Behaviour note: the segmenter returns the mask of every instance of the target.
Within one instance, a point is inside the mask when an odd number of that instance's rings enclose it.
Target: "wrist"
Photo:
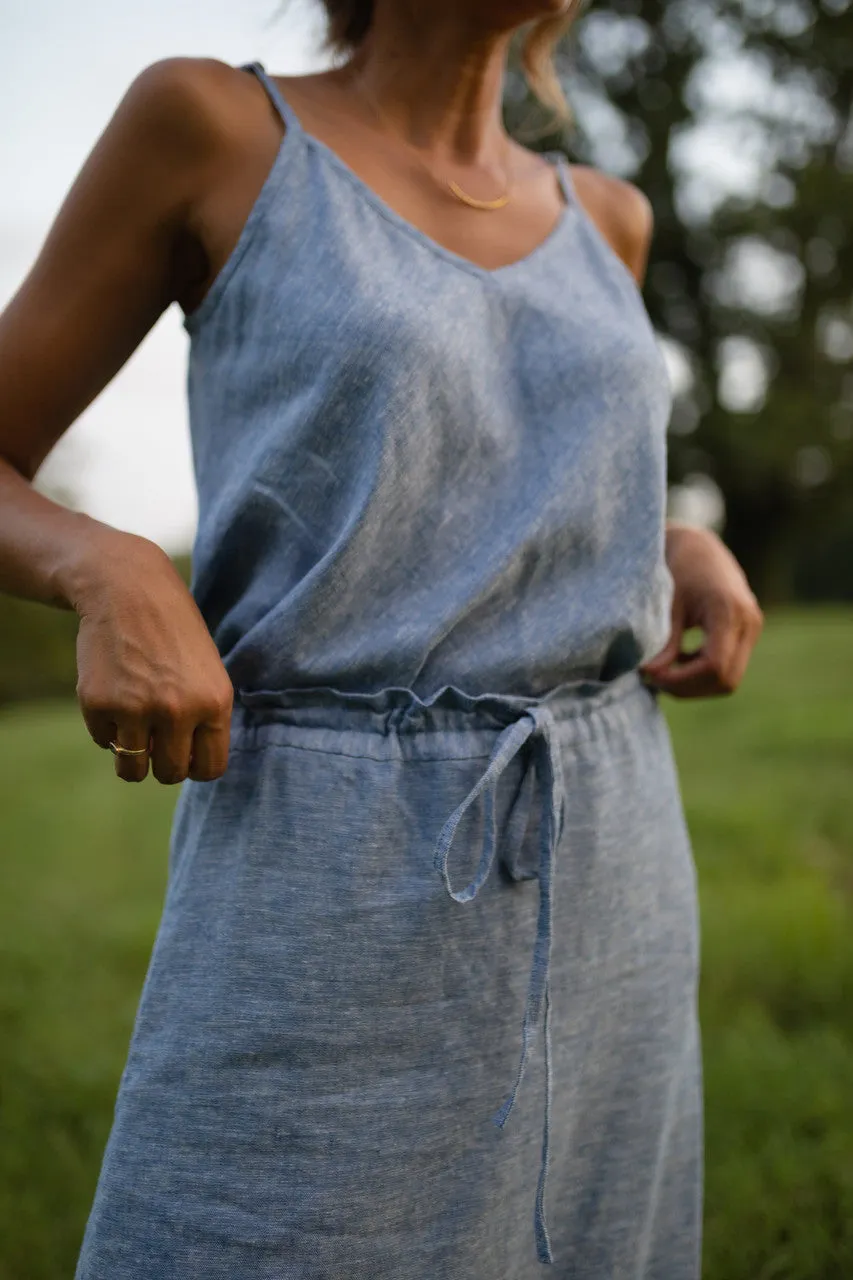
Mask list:
[[[155,543],[143,537],[113,528],[82,513],[75,513],[77,527],[68,539],[51,575],[51,585],[55,602],[83,616],[112,586],[137,581],[141,569],[152,563],[169,560],[165,552]]]
[[[666,555],[668,560],[686,545],[706,545],[716,537],[706,528],[677,520],[667,520],[665,527],[665,543]]]
[[[706,534],[707,530],[700,526],[690,524],[682,520],[674,519],[667,519],[665,523],[665,529],[667,540],[671,536],[678,536],[684,534]]]

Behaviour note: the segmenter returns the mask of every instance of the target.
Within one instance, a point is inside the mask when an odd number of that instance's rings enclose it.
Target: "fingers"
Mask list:
[[[119,715],[114,708],[93,702],[81,702],[83,717],[90,734],[96,744],[104,749],[110,749],[111,743],[133,750],[149,747],[151,730],[148,718],[137,715]],[[149,754],[136,756],[115,755],[114,762],[116,776],[126,781],[142,781],[147,776],[149,764]]]
[[[641,668],[642,673],[653,677],[657,671],[665,671],[679,658],[684,632],[683,623],[674,624],[667,645]]]
[[[212,780],[226,771],[230,740],[230,719],[223,724],[198,726],[195,731],[192,744],[192,758],[188,776],[194,780],[203,781]]]
[[[159,782],[169,785],[181,783],[188,777],[200,781],[214,780],[226,771],[230,734],[230,719],[233,691],[229,683],[227,690],[220,703],[196,710],[195,714],[189,713],[178,703],[173,706],[161,706],[153,730],[152,772]]]
[[[721,609],[717,617],[713,615],[706,626],[706,637],[700,651],[707,665],[713,697],[734,693],[739,682],[735,677],[739,663],[738,655],[743,642],[744,630],[742,621],[736,613]]]
[[[179,714],[172,716],[161,712],[154,726],[152,755],[151,762],[152,773],[158,782],[168,785],[180,784],[188,775],[190,764],[194,724],[184,716]]]
[[[151,748],[150,761],[152,774],[158,782],[167,785],[179,784],[189,777],[199,781],[212,780],[224,773],[227,765],[231,722],[196,725],[195,721],[179,715],[163,715],[162,711],[150,730]],[[148,762],[145,757],[117,757],[122,763],[122,770],[117,773],[126,780],[141,780],[146,776]],[[123,737],[117,740],[123,745],[131,744]],[[134,731],[127,730],[128,738]]]
[[[665,673],[679,659],[685,630],[685,617],[680,595],[676,590],[673,600],[670,635],[666,644],[662,650],[640,668],[641,675],[652,685],[657,685],[657,675]]]
[[[230,727],[233,692],[230,682],[224,682],[220,690],[208,700],[204,707],[189,708],[179,697],[170,702],[158,697],[156,708],[119,712],[105,699],[81,698],[81,709],[88,729],[95,743],[107,750],[112,742],[130,750],[146,749],[143,755],[115,754],[115,774],[122,780],[132,782],[144,781],[150,771],[158,782],[168,785],[178,784],[189,778],[201,781],[213,780],[226,772],[230,742]]]
[[[728,691],[733,692],[737,690],[745,676],[753,649],[760,633],[760,627],[754,630],[745,622],[740,631],[738,641],[731,656],[730,663],[725,679],[725,684]]]
[[[718,696],[723,693],[714,665],[706,654],[701,650],[696,653],[684,655],[666,669],[655,674],[654,683],[658,689],[673,696],[681,698],[692,698]]]
[[[119,746],[135,751],[144,749],[146,754],[129,756],[121,754],[115,755],[115,773],[121,779],[130,782],[142,782],[148,774],[150,758],[149,750],[151,735],[150,724],[140,719],[117,720],[111,740]]]
[[[669,666],[653,668],[650,674],[655,685],[663,691],[680,698],[726,696],[736,691],[744,678],[750,658],[763,626],[763,616],[756,602],[745,600],[740,608],[722,611],[706,625],[706,640],[701,649],[691,654],[679,654]]]

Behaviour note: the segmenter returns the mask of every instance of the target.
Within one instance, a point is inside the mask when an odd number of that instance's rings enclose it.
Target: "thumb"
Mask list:
[[[683,605],[680,599],[676,599],[673,603],[670,636],[664,648],[656,655],[640,667],[641,672],[659,672],[666,669],[676,661],[681,651],[685,627],[685,618]]]

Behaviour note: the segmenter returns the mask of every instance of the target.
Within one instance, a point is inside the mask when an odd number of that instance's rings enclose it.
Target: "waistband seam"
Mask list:
[[[488,759],[490,755],[489,750],[470,755],[403,756],[374,756],[361,752],[348,752],[335,747],[316,747],[289,741],[273,736],[271,741],[261,742],[239,742],[230,744],[229,754],[259,752],[270,746],[310,752],[323,755],[336,755],[359,760],[374,760],[378,763],[387,763],[394,760],[403,760],[408,763],[427,763],[446,762],[450,760],[473,760]],[[325,732],[337,735],[341,730],[310,725],[311,729],[319,733]],[[292,726],[300,732],[304,731],[307,726],[298,726]],[[274,721],[258,727],[265,728]],[[449,732],[446,730],[438,730],[437,732]],[[384,738],[391,735],[379,735]],[[359,732],[357,729],[349,732]]]
[[[533,696],[488,692],[470,695],[455,685],[445,685],[427,700],[406,686],[389,686],[373,691],[340,690],[334,686],[295,686],[279,690],[234,688],[234,705],[250,727],[253,719],[257,726],[288,722],[277,717],[283,711],[297,710],[306,705],[313,707],[332,704],[338,709],[365,712],[379,716],[414,711],[417,716],[434,712],[481,714],[494,722],[471,727],[474,732],[502,728],[516,719],[539,708],[550,710],[559,724],[592,719],[599,713],[643,694],[657,702],[657,689],[646,684],[635,668],[609,682],[579,681],[556,686],[544,694]],[[459,698],[455,705],[441,700],[445,692]],[[389,700],[389,695],[401,695],[408,697],[408,702]],[[412,732],[423,733],[423,725],[414,724]],[[407,728],[394,724],[395,732],[410,732]],[[344,725],[335,725],[333,731],[338,732]]]

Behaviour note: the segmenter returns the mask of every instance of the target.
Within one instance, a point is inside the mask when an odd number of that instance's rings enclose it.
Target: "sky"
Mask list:
[[[324,66],[317,10],[305,0],[149,0],[143,5],[118,5],[111,0],[0,0],[0,171],[4,178],[0,200],[0,308],[7,302],[25,276],[70,184],[132,79],[149,63],[172,55],[211,56],[236,64],[258,59],[276,73],[297,74]],[[35,484],[115,526],[153,539],[170,552],[190,550],[197,514],[185,400],[186,337],[178,307],[173,305],[103,393],[66,432],[41,468]],[[735,164],[727,133],[708,121],[700,144],[689,147],[685,199],[696,207],[708,206],[730,189],[755,187],[760,167],[754,157]],[[589,123],[600,142],[602,165],[618,173],[622,159],[617,121],[601,107]],[[676,514],[705,523],[719,523],[719,496],[701,488],[674,497],[682,503]],[[713,98],[725,107],[725,83],[743,92],[744,76],[723,70]],[[663,343],[675,387],[686,369]]]
[[[2,0],[0,27],[0,171],[4,176],[0,198],[0,307],[4,306],[27,274],[66,191],[135,74],[157,59],[176,55],[211,56],[236,64],[259,59],[276,72],[294,74],[321,66],[316,16],[303,0],[291,0],[279,17],[277,0],[146,0],[145,4],[119,5],[109,0]],[[197,520],[185,400],[186,337],[176,305],[164,315],[121,372],[64,435],[42,466],[36,482],[50,492],[74,492],[75,504],[114,526],[152,538],[171,552],[189,549]]]

